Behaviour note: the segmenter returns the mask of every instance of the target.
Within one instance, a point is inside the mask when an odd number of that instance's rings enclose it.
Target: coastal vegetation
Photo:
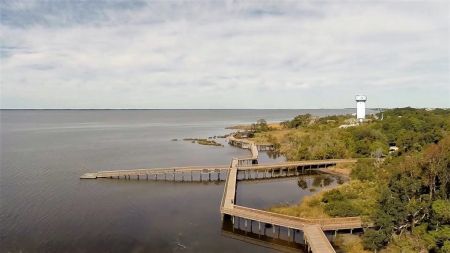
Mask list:
[[[281,123],[282,129],[271,129],[255,133],[253,140],[257,142],[270,142],[275,144],[276,151],[292,160],[346,158],[359,158],[357,165],[350,169],[350,181],[331,190],[321,192],[304,199],[302,203],[291,206],[273,207],[271,211],[303,217],[334,217],[361,216],[367,227],[362,236],[345,236],[336,240],[346,252],[380,251],[385,252],[450,252],[450,109],[437,109],[431,110],[408,108],[398,108],[384,111],[370,117],[365,123],[357,125],[351,115],[316,118],[310,115],[300,115],[289,121]]]
[[[217,142],[213,139],[211,138],[207,139],[203,138],[185,138],[184,141],[191,141],[192,143],[196,143],[201,145],[218,146],[222,146],[223,148],[223,144]]]

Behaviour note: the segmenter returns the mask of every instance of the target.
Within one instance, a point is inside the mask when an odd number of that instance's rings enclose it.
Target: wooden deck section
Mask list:
[[[161,175],[167,179],[168,174],[171,179],[175,179],[176,175],[181,175],[182,178],[186,177],[187,178],[194,173],[207,174],[209,178],[212,173],[218,174],[225,173],[230,168],[225,165],[220,166],[197,166],[183,167],[161,168],[134,169],[128,170],[121,170],[101,171],[93,173],[88,173],[84,174],[79,178],[84,179],[109,178],[122,178],[120,177],[129,178],[134,177],[138,179],[142,178],[149,179],[158,179],[158,176]]]
[[[308,251],[311,250],[312,252],[329,253],[335,253],[334,249],[320,227],[320,225],[307,225],[309,226],[305,226],[303,230],[304,234],[305,241],[308,246]]]
[[[306,166],[306,167],[311,166],[310,168],[322,168],[330,166],[334,166],[338,164],[345,163],[354,163],[358,160],[354,159],[328,159],[324,160],[311,160],[305,161],[285,162],[273,164],[266,164],[247,166],[238,166],[239,171],[240,170],[264,170],[273,169],[288,168],[292,168]]]
[[[231,206],[230,205],[221,207],[221,212],[228,215],[264,223],[283,227],[291,229],[302,230],[306,227],[316,225],[322,230],[331,230],[356,229],[362,227],[362,221],[360,217],[325,218],[321,219],[311,219],[285,215],[267,211],[235,205]]]
[[[225,184],[221,205],[223,207],[229,208],[233,208],[233,206],[235,202],[236,193],[237,171],[237,162],[239,162],[235,159],[233,159],[228,172]]]

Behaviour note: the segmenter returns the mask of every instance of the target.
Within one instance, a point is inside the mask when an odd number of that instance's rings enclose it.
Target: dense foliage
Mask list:
[[[251,131],[256,132],[264,132],[270,130],[270,128],[267,123],[266,120],[262,119],[258,119],[257,122],[251,125]]]
[[[450,239],[450,203],[449,199],[450,191],[450,135],[448,135],[436,144],[430,144],[425,147],[422,152],[410,153],[404,156],[390,159],[383,166],[388,174],[373,177],[372,181],[377,183],[380,187],[380,194],[376,211],[373,216],[376,228],[365,234],[365,246],[373,250],[383,247],[395,237],[403,234],[418,235],[417,239],[422,242],[416,246],[415,251],[426,250],[432,250],[436,252],[445,252],[444,243]]]
[[[294,130],[278,141],[281,153],[291,160],[308,159],[321,159],[359,157],[374,157],[379,158],[387,155],[390,147],[397,147],[396,155],[412,151],[421,151],[426,144],[438,142],[450,129],[450,110],[438,109],[430,111],[424,109],[400,108],[385,111],[373,116],[367,124],[355,125],[354,118],[349,115],[314,118],[310,114],[296,116],[293,120],[282,123],[283,127]]]
[[[309,115],[298,116],[291,121],[283,123],[288,132],[280,138],[272,138],[272,142],[276,140],[280,152],[292,160],[342,158],[357,157],[361,158],[351,173],[352,180],[347,184],[322,194],[319,205],[329,216],[361,216],[372,228],[366,230],[362,239],[364,248],[375,251],[387,247],[386,252],[450,252],[450,110],[446,109],[424,110],[426,109],[400,108],[385,111],[373,116],[370,121],[360,125],[355,125],[349,116],[329,117],[314,119]]]

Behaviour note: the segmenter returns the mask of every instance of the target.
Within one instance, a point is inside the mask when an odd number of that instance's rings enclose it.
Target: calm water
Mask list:
[[[126,180],[80,180],[79,176],[86,172],[108,169],[124,169],[142,167],[164,167],[182,165],[214,165],[229,164],[231,157],[246,155],[248,151],[228,146],[222,147],[203,146],[183,141],[170,141],[175,138],[206,137],[228,133],[225,127],[230,125],[253,122],[261,118],[271,121],[287,120],[302,112],[322,115],[352,113],[351,110],[114,110],[1,110],[0,235],[0,248],[2,252],[276,252],[272,250],[230,238],[222,234],[219,207],[224,183],[180,183]],[[285,202],[295,202],[310,192],[297,187],[297,178],[273,182],[259,182],[238,183],[238,202],[257,207],[264,207]],[[266,162],[271,159],[264,155],[260,162]]]

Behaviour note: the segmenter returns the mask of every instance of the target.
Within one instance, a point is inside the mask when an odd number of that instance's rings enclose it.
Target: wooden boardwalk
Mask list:
[[[335,253],[334,249],[320,227],[320,225],[308,225],[303,228],[305,242],[308,247],[308,251],[324,253]]]
[[[81,176],[82,179],[109,178],[125,178],[129,179],[133,177],[137,179],[154,179],[158,180],[158,176],[162,177],[167,180],[167,178],[171,179],[175,179],[177,175],[182,178],[188,179],[194,173],[200,173],[200,175],[205,174],[210,178],[212,173],[218,174],[225,173],[230,168],[225,165],[220,166],[196,166],[182,167],[160,168],[137,169],[125,170],[120,170],[102,171],[91,173],[86,173]]]
[[[240,206],[235,204],[237,174],[238,170],[251,170],[255,171],[264,170],[264,175],[267,175],[267,170],[270,169],[273,177],[273,169],[294,168],[297,172],[299,167],[310,166],[315,166],[319,168],[336,165],[338,163],[352,163],[357,161],[353,159],[289,162],[279,164],[265,165],[240,166],[239,159],[233,159],[227,176],[223,195],[220,210],[223,219],[230,216],[234,227],[235,219],[243,219],[247,227],[247,221],[253,222],[257,222],[259,232],[265,224],[270,224],[275,230],[275,226],[287,228],[288,238],[291,232],[294,233],[301,230],[304,234],[305,243],[312,252],[319,253],[336,253],[323,231],[328,230],[356,229],[362,227],[362,221],[360,217],[329,218],[323,219],[310,219],[291,216]],[[254,143],[250,149],[254,151]]]
[[[285,162],[273,164],[264,164],[258,165],[260,164],[249,166],[238,166],[239,170],[265,170],[269,169],[292,168],[298,167],[313,168],[322,168],[332,166],[343,163],[354,163],[358,160],[354,159],[328,159],[324,160],[313,160],[303,161]]]
[[[307,170],[318,169],[318,170],[341,163],[355,163],[356,159],[338,159],[305,161],[287,162],[271,164],[256,165],[259,154],[258,146],[252,142],[237,140],[233,136],[231,140],[250,150],[252,156],[236,158],[233,158],[229,166],[199,166],[164,168],[101,171],[92,173],[87,173],[81,176],[82,179],[111,178],[120,178],[153,179],[158,180],[189,181],[194,181],[194,172],[199,181],[205,180],[205,175],[208,181],[215,180],[221,180],[225,174],[225,184],[222,198],[220,208],[222,219],[227,218],[231,218],[233,225],[236,219],[243,219],[246,225],[247,221],[258,223],[258,229],[261,230],[262,226],[267,224],[272,226],[274,230],[277,225],[280,231],[282,227],[286,229],[289,237],[291,232],[295,236],[296,231],[303,231],[305,242],[308,246],[308,251],[311,250],[316,253],[330,253],[335,252],[323,231],[328,230],[333,230],[354,229],[362,227],[361,217],[330,218],[324,219],[310,219],[284,215],[276,213],[236,205],[236,189],[239,171],[244,172],[244,177],[238,180],[250,180],[264,178],[273,178],[296,175]]]

